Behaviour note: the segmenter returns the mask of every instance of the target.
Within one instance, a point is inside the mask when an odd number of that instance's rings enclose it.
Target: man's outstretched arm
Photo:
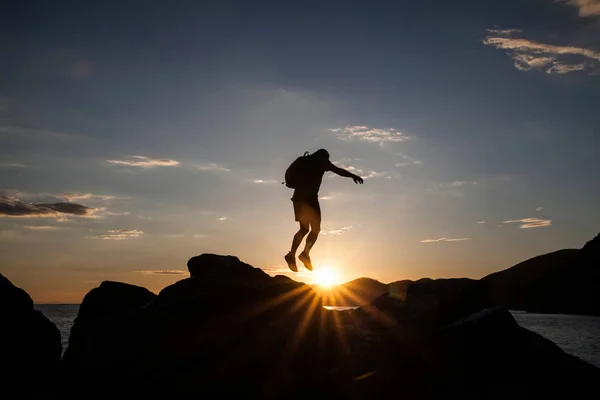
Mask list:
[[[348,171],[339,167],[335,166],[334,164],[330,164],[329,168],[329,172],[330,171],[340,176],[345,177],[351,178],[353,179],[355,183],[360,184],[358,183],[363,184],[363,178]]]

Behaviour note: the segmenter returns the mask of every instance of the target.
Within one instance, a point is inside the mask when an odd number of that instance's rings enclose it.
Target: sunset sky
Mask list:
[[[39,302],[77,303],[104,279],[142,285],[155,292],[187,275],[186,260],[204,252],[232,255],[273,275],[280,273],[311,283],[314,277],[305,270],[294,276],[282,260],[297,229],[290,198],[293,192],[281,184],[287,164],[306,151],[328,148],[333,162],[366,178],[363,186],[328,173],[320,191],[323,214],[322,234],[311,254],[316,270],[327,263],[344,282],[364,275],[384,282],[425,277],[481,277],[536,255],[564,248],[578,248],[600,231],[600,0],[569,0],[441,1],[4,1],[0,11],[0,272]]]

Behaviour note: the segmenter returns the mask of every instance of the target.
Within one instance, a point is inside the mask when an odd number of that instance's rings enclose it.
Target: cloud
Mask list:
[[[27,166],[23,164],[17,163],[0,163],[0,168],[26,168]]]
[[[478,181],[457,180],[450,182],[446,183],[442,183],[436,184],[429,188],[428,191],[439,194],[460,197],[465,196],[464,189],[470,186],[480,185]]]
[[[505,224],[514,223],[521,223],[520,228],[525,229],[530,228],[534,228],[551,226],[551,220],[547,220],[531,217],[533,218],[527,218],[516,220],[510,220],[502,222]]]
[[[483,40],[484,45],[492,46],[499,50],[503,50],[513,59],[515,68],[524,71],[528,71],[536,69],[543,70],[549,74],[566,74],[572,72],[596,68],[600,67],[600,52],[594,50],[572,46],[562,46],[542,43],[514,36],[522,31],[511,29],[492,29],[487,31],[490,35]]]
[[[146,275],[186,275],[190,273],[188,271],[180,270],[138,270],[132,272],[139,273]]]
[[[56,230],[61,229],[61,227],[44,225],[23,225],[24,228],[32,230]]]
[[[95,214],[102,209],[88,207],[80,204],[64,202],[50,203],[42,203],[38,204],[26,203],[16,198],[12,197],[0,196],[0,217],[10,217],[33,218],[38,217],[43,218],[47,217],[58,218],[63,218],[66,216],[89,217],[95,217]]]
[[[579,15],[583,17],[596,16],[600,16],[600,0],[555,0],[556,2],[568,4],[578,8]]]
[[[487,222],[483,220],[481,221],[476,222],[479,224],[484,224]]]
[[[397,167],[402,167],[412,165],[419,165],[423,163],[421,161],[414,158],[408,156],[402,153],[396,153],[403,159],[401,162],[395,163],[396,168]]]
[[[110,195],[97,195],[90,193],[74,193],[64,193],[57,196],[63,198],[69,202],[76,200],[97,199],[107,201],[107,200],[124,199],[123,197],[119,197]]]
[[[341,168],[356,174],[360,176],[364,179],[371,179],[377,177],[386,177],[389,173],[385,171],[381,172],[377,172],[372,170],[361,169],[356,167],[352,165],[345,165],[344,161],[347,161],[347,159],[343,159],[339,161],[335,161],[332,163]],[[328,177],[336,177],[339,175],[333,174]]]
[[[441,237],[443,238],[431,239],[426,239],[419,241],[422,243],[428,243],[447,242],[457,242],[470,240],[470,238],[449,238]]]
[[[535,210],[539,212],[543,210],[543,207],[537,207]]]
[[[365,126],[347,126],[343,128],[334,128],[329,130],[338,134],[338,137],[345,139],[357,139],[369,142],[379,143],[388,142],[401,142],[409,139],[406,135],[393,128],[379,129],[381,128],[372,128]]]
[[[111,230],[108,230],[108,233],[103,235],[90,237],[94,239],[111,240],[124,240],[139,236],[143,234],[144,232],[140,230],[134,229],[115,229]]]
[[[341,235],[345,233],[346,233],[354,227],[352,226],[347,226],[339,229],[327,230],[325,230],[321,231],[321,234],[326,235]]]
[[[6,134],[7,135],[26,136],[31,137],[46,138],[50,138],[62,140],[85,140],[85,137],[66,133],[43,129],[31,128],[27,128],[16,126],[5,125],[0,127],[0,135]]]
[[[231,170],[220,165],[215,163],[207,163],[198,165],[197,166],[198,169],[203,171],[224,172],[231,172]]]
[[[142,168],[152,168],[161,166],[165,167],[169,167],[181,165],[179,161],[168,159],[154,159],[144,156],[131,156],[129,160],[107,160],[108,163],[119,165],[123,165]]]
[[[280,183],[276,180],[269,180],[257,179],[253,179],[252,182],[256,184],[275,184]]]
[[[328,195],[324,196],[319,196],[318,200],[326,201],[331,200],[335,198],[335,196],[331,195]]]
[[[228,219],[228,217],[224,216],[217,218],[218,221],[224,221]]]

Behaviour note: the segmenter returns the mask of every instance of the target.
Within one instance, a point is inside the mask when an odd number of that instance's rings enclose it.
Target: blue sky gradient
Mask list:
[[[286,166],[306,150],[328,149],[334,162],[366,178],[364,186],[336,176],[326,177],[322,185],[323,233],[312,252],[315,266],[330,264],[344,281],[366,275],[384,282],[425,277],[480,277],[536,255],[566,247],[580,247],[600,230],[599,146],[600,110],[600,0],[510,1],[331,1],[273,2],[261,1],[81,2],[9,1],[4,3],[0,17],[0,232],[1,273],[31,293],[36,302],[78,302],[88,290],[107,278],[142,285],[156,291],[180,278],[189,257],[205,252],[231,254],[272,274],[289,273],[282,259],[296,230],[289,190],[281,183]],[[85,208],[33,205],[69,202]],[[312,282],[313,276],[302,271],[295,279]]]

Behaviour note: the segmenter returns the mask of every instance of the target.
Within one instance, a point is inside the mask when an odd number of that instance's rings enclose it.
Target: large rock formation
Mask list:
[[[62,350],[60,333],[56,326],[41,313],[33,308],[33,302],[27,293],[23,290],[14,286],[9,280],[0,274],[0,317],[3,325],[0,331],[0,343],[2,347],[0,359],[1,370],[0,379],[0,392],[6,394],[1,397],[12,395],[19,398],[47,397],[58,385],[57,374]]]
[[[511,309],[534,312],[580,314],[600,315],[600,234],[592,240],[586,243],[582,249],[565,249],[532,258],[503,271],[497,272],[486,276],[482,280],[490,285],[492,297],[495,304]]]
[[[321,298],[308,286],[282,276],[272,277],[234,257],[203,254],[188,261],[191,276],[164,289],[155,297],[130,284],[113,291],[97,288],[94,296],[95,308],[84,307],[73,328],[78,337],[63,358],[64,371],[73,383],[64,397],[78,398],[92,388],[94,396],[134,394],[138,397],[164,395],[174,399],[195,396],[223,396],[232,394],[261,398],[293,398],[322,397],[358,399],[394,395],[407,399],[484,398],[537,398],[536,391],[546,394],[550,391],[539,387],[545,376],[550,377],[557,394],[576,384],[575,390],[586,388],[600,377],[597,368],[566,354],[544,338],[518,327],[507,311],[495,310],[467,316],[488,306],[487,284],[470,280],[421,280],[379,297],[370,304],[353,311],[328,311],[323,308]],[[93,330],[86,326],[85,315],[91,308],[103,317],[95,319]],[[120,312],[117,298],[137,299],[126,305],[127,312]]]
[[[126,322],[147,304],[157,296],[143,287],[118,282],[104,281],[100,286],[91,290],[83,299],[69,336],[69,345],[63,356],[64,363],[71,364],[84,362],[80,360],[74,360],[82,354],[86,354],[86,346],[91,346],[97,351],[102,351],[105,341],[92,340],[90,339],[104,335],[119,334],[113,330],[119,329],[119,320]]]

